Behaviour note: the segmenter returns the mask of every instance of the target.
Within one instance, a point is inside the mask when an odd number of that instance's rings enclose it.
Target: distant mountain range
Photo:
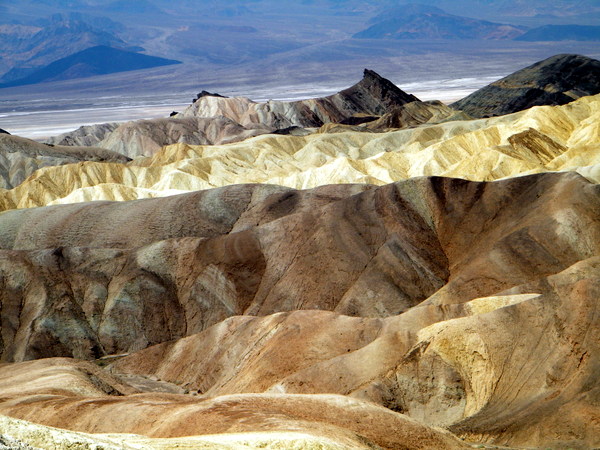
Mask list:
[[[596,41],[600,40],[600,26],[576,25],[545,25],[530,29],[526,27],[492,22],[451,14],[435,6],[418,4],[408,4],[391,8],[375,16],[370,20],[371,26],[364,30],[354,34],[353,37],[359,39],[481,39],[485,40],[512,39],[522,41]],[[550,19],[556,17],[552,15],[546,15]]]
[[[40,27],[42,21],[36,21],[37,26],[5,25],[0,31],[0,43],[2,44],[0,69],[8,70],[2,77],[2,81],[9,82],[24,77],[49,64],[59,59],[91,47],[102,45],[132,51],[144,50],[140,47],[129,45],[115,34],[116,23],[112,21],[96,19],[94,24],[84,21],[82,17],[75,19],[69,16],[56,15],[46,26]]]
[[[600,26],[563,25],[547,25],[529,30],[524,34],[516,38],[516,40],[525,41],[562,41],[566,40],[581,41],[600,41]]]
[[[523,34],[526,29],[522,27],[479,20],[450,14],[436,7],[423,5],[405,5],[400,7],[393,8],[377,16],[373,25],[366,29],[353,35],[354,38],[363,39],[479,39],[513,39]]]
[[[480,3],[493,5],[493,7],[497,13],[515,16],[524,16],[532,17],[540,15],[573,16],[594,13],[598,13],[600,5],[597,0],[578,0],[576,1],[570,0],[478,0]]]
[[[257,60],[269,55],[288,51],[302,47],[302,44],[285,37],[271,37],[267,39],[254,27],[249,25],[237,25],[215,24],[207,22],[207,23],[182,27],[175,31],[166,39],[166,43],[172,48],[176,48],[186,56],[190,56],[199,61],[225,65]]]
[[[582,27],[583,24],[596,25],[593,19],[600,11],[593,0],[580,0],[576,9],[566,0],[541,1],[501,0],[419,0],[424,4],[412,4],[407,0],[280,0],[233,0],[229,2],[180,0],[175,7],[167,0],[114,1],[88,0],[22,0],[3,4],[3,13],[0,22],[0,83],[12,83],[45,70],[51,63],[91,47],[104,46],[130,51],[146,53],[191,64],[201,64],[207,71],[243,64],[276,64],[281,77],[289,78],[280,62],[295,61],[309,53],[315,63],[390,55],[398,50],[391,47],[365,51],[366,46],[380,44],[362,39],[420,40],[509,40],[514,39],[534,41],[569,40],[595,41],[599,39],[597,27]],[[548,23],[567,23],[565,17],[573,20],[573,25],[552,25],[539,27]],[[418,52],[425,53],[430,49],[424,46]]]
[[[11,87],[38,83],[86,77],[156,67],[181,63],[178,61],[145,55],[104,46],[95,46],[60,59],[36,71],[25,77],[4,84],[0,84],[0,88]]]

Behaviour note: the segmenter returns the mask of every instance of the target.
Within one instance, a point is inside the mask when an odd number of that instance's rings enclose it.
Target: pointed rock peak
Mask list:
[[[401,92],[403,92],[393,83],[372,70],[365,68],[363,78],[358,84],[365,83],[373,85],[373,86],[378,85],[384,86],[395,89]]]
[[[373,70],[365,69],[363,80],[357,84],[367,87],[371,91],[376,91],[389,96],[396,97],[401,100],[400,104],[406,103],[419,100],[416,96],[406,93],[389,80],[381,76]]]
[[[406,93],[389,80],[381,76],[373,70],[365,69],[363,78],[360,82],[349,88],[339,93],[349,98],[356,102],[364,103],[363,108],[363,112],[382,115],[390,108],[419,100],[416,96]]]
[[[365,68],[364,71],[364,78],[370,78],[380,80],[384,80],[384,78],[379,75],[379,74],[372,70]]]

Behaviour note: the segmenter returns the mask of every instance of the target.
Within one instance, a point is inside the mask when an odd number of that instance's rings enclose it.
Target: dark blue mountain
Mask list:
[[[117,49],[106,46],[95,46],[58,60],[46,66],[23,78],[6,83],[0,84],[0,88],[34,84],[45,82],[87,77],[106,74],[143,69],[180,63],[180,61],[166,59]]]
[[[481,20],[450,14],[436,7],[425,5],[406,4],[389,9],[372,19],[373,25],[366,29],[353,35],[354,38],[363,39],[512,39],[524,33],[524,29],[520,27]]]
[[[581,41],[600,41],[600,26],[565,25],[548,25],[535,28],[530,30],[515,39],[522,41],[562,41],[566,40]]]
[[[21,47],[19,51],[40,53],[44,54],[54,52],[55,47],[60,46],[69,48],[82,42],[88,42],[90,47],[95,45],[116,46],[123,46],[128,45],[114,34],[114,33],[97,28],[86,22],[78,20],[67,19],[65,20],[52,20],[49,25],[44,28],[29,39],[21,43]],[[76,50],[82,50],[86,47],[81,47]]]

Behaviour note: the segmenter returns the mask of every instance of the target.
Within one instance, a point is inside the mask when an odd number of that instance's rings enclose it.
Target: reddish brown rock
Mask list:
[[[86,377],[106,394],[116,382],[148,391],[157,378],[179,390],[198,391],[208,406],[213,396],[255,393],[238,404],[259,411],[258,430],[273,417],[290,417],[271,426],[288,429],[306,418],[289,413],[307,408],[332,408],[329,400],[320,406],[287,399],[290,394],[340,394],[371,401],[416,418],[429,426],[443,426],[468,440],[502,445],[591,447],[599,445],[598,414],[598,321],[595,304],[600,292],[600,197],[598,187],[575,173],[535,175],[488,183],[442,178],[419,178],[384,186],[338,185],[303,191],[265,185],[240,185],[170,197],[122,203],[105,202],[9,211],[0,215],[0,315],[3,361],[19,361],[55,356],[96,359],[105,355],[137,352],[114,363],[105,378],[77,367],[84,392],[89,392]],[[52,425],[63,422],[84,431],[154,433],[152,424],[134,418],[157,413],[152,400],[87,400],[85,396],[45,400],[21,395],[12,387],[10,400],[0,404],[0,412]],[[187,399],[159,397],[169,415],[189,406]],[[156,435],[167,436],[183,424],[175,418]],[[99,422],[100,404],[116,422]],[[214,419],[215,433],[233,426]],[[372,442],[385,442],[377,430]],[[356,432],[372,426],[369,418]]]
[[[594,257],[576,264],[561,272],[498,294],[453,306],[420,306],[398,316],[381,319],[352,318],[322,311],[300,311],[259,318],[238,317],[227,320],[197,335],[150,348],[124,358],[112,365],[112,372],[156,377],[179,384],[206,397],[242,392],[268,392],[304,394],[336,393],[374,401],[433,426],[443,426],[469,441],[523,447],[543,447],[558,445],[574,448],[590,448],[598,445],[599,428],[596,421],[600,391],[595,375],[600,363],[597,335],[600,325],[594,305],[600,290],[600,257]]]

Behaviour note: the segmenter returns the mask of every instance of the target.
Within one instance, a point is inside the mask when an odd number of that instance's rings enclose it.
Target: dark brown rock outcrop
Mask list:
[[[391,108],[415,101],[418,101],[418,98],[403,91],[390,81],[382,77],[372,70],[365,69],[363,79],[355,85],[336,94],[337,98],[331,100],[335,102],[338,98],[348,105],[352,105],[356,111],[365,114],[370,114],[383,115]]]
[[[193,99],[192,103],[193,103],[199,99],[206,96],[211,96],[216,97],[227,98],[227,96],[224,96],[217,93],[212,93],[205,90],[203,90],[199,93],[198,93],[195,99]]]
[[[152,347],[124,358],[113,365],[112,372],[142,375],[177,383],[207,398],[238,392],[255,392],[305,394],[331,392],[374,401],[430,425],[447,427],[466,440],[521,447],[544,447],[560,445],[573,448],[597,447],[599,427],[588,417],[597,417],[599,388],[594,376],[598,363],[598,342],[593,338],[600,324],[597,318],[589,312],[599,288],[598,271],[600,258],[595,257],[577,263],[563,271],[491,296],[456,304],[424,304],[397,316],[382,319],[354,318],[323,311],[299,311],[262,317],[235,317],[190,337]]]
[[[563,105],[583,96],[600,94],[600,61],[579,55],[567,54],[560,54],[536,63],[491,84],[456,102],[451,105],[455,109],[461,110],[473,117],[479,118],[509,114],[535,106],[546,105]]]

